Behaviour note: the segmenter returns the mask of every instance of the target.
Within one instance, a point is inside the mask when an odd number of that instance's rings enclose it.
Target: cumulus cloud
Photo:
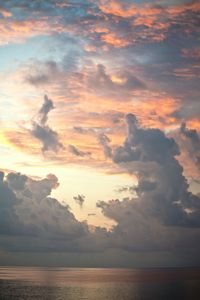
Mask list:
[[[46,124],[48,120],[48,113],[54,108],[52,100],[50,100],[45,94],[44,98],[44,102],[35,119],[32,123],[32,128],[30,131],[31,135],[41,141],[42,145],[42,150],[43,152],[52,150],[50,151],[58,152],[59,150],[64,148],[62,144],[59,140],[58,133],[53,130]]]
[[[150,213],[159,218],[165,225],[185,226],[199,227],[200,225],[199,219],[200,209],[200,199],[188,191],[189,186],[186,179],[183,174],[183,168],[175,157],[180,154],[178,146],[173,138],[168,138],[160,129],[144,129],[139,127],[137,120],[134,115],[130,114],[126,117],[128,128],[127,137],[123,146],[116,148],[112,159],[117,163],[126,165],[129,161],[127,168],[130,173],[136,173],[138,178],[138,186],[136,190],[141,201],[144,205],[148,202],[148,209],[150,209]]]
[[[121,199],[114,199],[107,201],[98,201],[97,206],[107,218],[114,220],[117,224],[109,231],[101,227],[93,228],[91,233],[86,223],[78,221],[70,211],[68,206],[63,205],[51,196],[52,190],[58,187],[58,178],[52,174],[43,179],[37,180],[21,174],[12,172],[5,177],[1,171],[0,176],[0,203],[1,207],[0,234],[19,236],[27,238],[34,237],[37,241],[33,248],[47,251],[54,250],[58,251],[62,250],[93,251],[101,251],[108,248],[114,248],[135,251],[181,251],[190,247],[196,251],[200,251],[200,197],[189,192],[189,184],[183,174],[183,170],[177,158],[180,154],[180,150],[174,139],[166,136],[160,129],[142,128],[134,115],[128,114],[126,120],[128,129],[127,136],[123,145],[114,148],[110,157],[117,165],[126,170],[129,174],[137,177],[138,185],[128,186],[124,191],[130,193],[129,197]],[[46,122],[44,116],[48,114],[52,106],[49,102],[40,109],[41,118]],[[195,134],[182,125],[180,132],[190,138],[194,138]],[[79,194],[73,198],[81,207],[84,203],[85,197]],[[17,244],[16,249],[27,249],[25,244]],[[94,216],[93,212],[88,217]]]
[[[85,251],[90,252],[102,251],[109,246],[109,233],[104,228],[94,227],[92,233],[86,222],[82,222],[78,221],[70,210],[69,206],[61,204],[57,199],[51,197],[52,190],[58,188],[58,178],[53,174],[49,174],[45,178],[37,180],[19,173],[10,172],[6,177],[2,171],[0,174],[0,236],[1,250],[16,252],[63,252],[76,251],[80,253]],[[81,206],[83,204],[85,197],[79,194],[75,199]]]
[[[77,221],[73,214],[69,211],[69,207],[61,204],[58,200],[50,196],[53,189],[58,188],[58,180],[56,176],[50,173],[45,179],[36,180],[19,173],[9,173],[5,178],[1,172],[0,191],[0,234],[8,235],[22,236],[28,238],[46,239],[61,240],[67,242],[75,240],[88,234],[88,230],[86,224]]]
[[[97,205],[102,211],[105,216],[114,220],[118,224],[113,228],[112,235],[112,243],[122,248],[139,250],[144,249],[177,249],[183,246],[187,248],[187,243],[199,249],[200,245],[197,241],[200,235],[200,197],[189,192],[189,185],[183,174],[183,169],[176,157],[180,154],[179,148],[174,139],[167,137],[160,129],[145,128],[141,128],[135,116],[131,114],[127,114],[126,119],[128,128],[127,132],[127,136],[123,145],[114,149],[112,158],[115,163],[119,165],[129,173],[137,176],[138,185],[124,190],[132,193],[132,196],[121,200],[117,199],[108,201],[99,201]]]

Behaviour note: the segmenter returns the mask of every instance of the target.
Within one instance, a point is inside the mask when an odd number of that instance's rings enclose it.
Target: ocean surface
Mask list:
[[[50,300],[128,300],[141,300],[145,299],[154,300],[200,300],[200,269],[109,269],[65,268],[10,267],[0,267],[0,299],[7,300],[37,300],[43,299]]]

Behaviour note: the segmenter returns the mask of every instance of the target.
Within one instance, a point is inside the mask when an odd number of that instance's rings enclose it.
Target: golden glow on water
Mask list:
[[[173,268],[143,269],[103,268],[86,268],[44,267],[0,267],[0,280],[14,280],[28,282],[32,282],[32,284],[42,284],[46,283],[56,285],[74,285],[78,284],[82,285],[88,284],[90,285],[104,283],[142,283],[147,282],[151,283],[162,282],[172,282],[177,280],[200,280],[200,269],[186,268]]]

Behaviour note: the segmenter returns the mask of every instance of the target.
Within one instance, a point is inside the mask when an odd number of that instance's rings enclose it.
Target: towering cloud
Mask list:
[[[134,115],[130,114],[126,117],[128,128],[128,134],[123,146],[117,148],[112,159],[117,163],[122,164],[127,168],[130,173],[136,173],[138,178],[138,186],[136,190],[142,205],[144,205],[144,209],[148,209],[149,213],[158,218],[167,225],[200,227],[200,223],[199,219],[200,213],[200,199],[188,190],[189,186],[186,179],[183,174],[183,169],[182,167],[176,158],[176,156],[180,154],[178,146],[175,141],[171,138],[166,137],[164,133],[158,129],[146,129],[140,128]]]
[[[59,138],[57,133],[53,130],[46,124],[48,120],[48,113],[54,108],[52,100],[48,99],[49,98],[45,95],[44,99],[44,103],[39,111],[35,121],[33,121],[32,126],[31,132],[32,136],[33,136],[41,141],[43,146],[42,145],[42,150],[43,152],[51,150],[51,151],[58,152],[61,148],[62,150],[63,146],[61,142],[59,142]]]
[[[198,240],[200,233],[200,200],[199,196],[193,194],[188,190],[189,186],[187,181],[183,174],[183,169],[176,157],[180,154],[179,148],[174,139],[167,137],[160,129],[155,129],[141,128],[135,116],[129,113],[126,117],[128,129],[127,136],[123,145],[115,149],[113,153],[113,161],[118,164],[129,173],[137,176],[138,181],[138,185],[132,188],[135,192],[135,197],[127,198],[120,200],[101,201],[96,204],[107,217],[111,218],[117,222],[117,224],[112,233],[113,243],[120,245],[122,247],[136,249],[154,249],[180,247],[180,245],[185,245],[190,241],[194,247],[200,247]],[[197,240],[195,245],[195,236]]]

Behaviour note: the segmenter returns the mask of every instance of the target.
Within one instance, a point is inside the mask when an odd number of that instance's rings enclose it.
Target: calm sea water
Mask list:
[[[146,299],[153,300],[200,300],[200,269],[133,269],[106,269],[50,268],[9,267],[0,267],[0,299],[3,300],[38,300],[42,299],[53,300],[140,300]]]

